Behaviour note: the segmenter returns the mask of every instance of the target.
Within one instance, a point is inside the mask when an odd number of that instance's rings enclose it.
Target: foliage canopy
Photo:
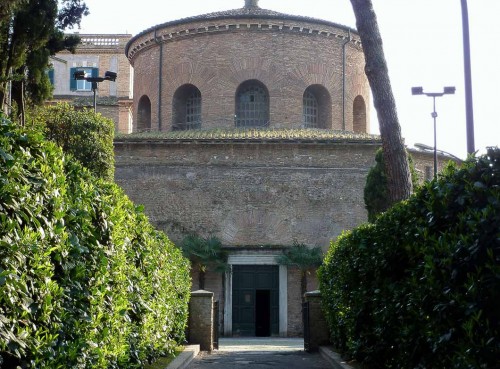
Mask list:
[[[198,271],[198,285],[199,289],[205,289],[205,275],[208,270],[221,273],[226,271],[228,267],[227,260],[227,252],[223,249],[221,241],[217,237],[213,236],[205,238],[195,234],[190,234],[183,239],[180,245],[183,255],[190,260],[194,269]]]
[[[33,115],[33,122],[37,128],[43,131],[47,139],[54,142],[63,149],[64,153],[68,154],[80,161],[83,166],[90,170],[94,176],[111,181],[114,179],[114,149],[113,145],[114,131],[114,125],[113,121],[89,110],[78,110],[66,103],[56,105],[40,107],[34,110]]]
[[[285,265],[290,267],[294,267],[299,269],[301,277],[301,297],[304,302],[305,295],[307,291],[307,275],[321,265],[323,257],[322,251],[320,247],[309,247],[304,244],[294,242],[294,245],[284,250],[282,255],[278,256],[276,260],[279,265]]]
[[[379,214],[387,210],[391,206],[391,202],[389,198],[387,178],[385,168],[384,158],[382,149],[378,149],[376,153],[375,162],[376,160],[375,166],[371,168],[367,176],[366,184],[364,190],[364,198],[365,206],[368,212],[368,221],[373,222]],[[413,188],[417,188],[419,179],[415,168],[412,156],[408,152],[408,158]]]
[[[62,50],[73,51],[80,40],[77,35],[65,35],[63,30],[79,26],[82,17],[88,14],[88,8],[82,0],[62,0],[58,9],[58,0],[2,0],[2,8],[0,12],[0,100],[1,110],[6,110],[8,86],[12,82],[12,99],[21,118],[22,123],[24,123],[24,99],[26,95],[33,104],[39,104],[52,95],[52,87],[48,79],[49,57]]]

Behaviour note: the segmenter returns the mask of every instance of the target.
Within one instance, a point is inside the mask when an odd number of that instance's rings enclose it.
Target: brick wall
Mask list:
[[[269,91],[270,121],[271,127],[300,127],[302,123],[302,100],[305,89],[312,85],[320,85],[326,88],[331,98],[331,120],[327,128],[342,129],[342,46],[348,37],[347,29],[329,24],[295,19],[272,19],[256,18],[240,19],[231,17],[222,19],[195,19],[157,27],[134,37],[128,45],[128,56],[134,68],[134,116],[136,116],[139,99],[144,95],[150,97],[152,110],[151,129],[158,130],[161,122],[161,130],[170,130],[172,123],[172,103],[175,91],[184,84],[193,84],[200,90],[202,97],[202,117],[204,129],[219,126],[232,127],[234,123],[235,105],[235,94],[239,85],[246,80],[256,79],[263,83]],[[354,39],[346,46],[346,120],[345,129],[352,130],[354,97],[361,95],[369,108],[369,87],[364,72],[364,58],[358,37],[354,33]],[[369,113],[366,129],[369,132]]]
[[[213,325],[214,321],[213,316],[213,293],[208,291],[200,290],[191,293],[191,297],[189,305],[188,339],[189,344],[200,344],[200,350],[212,352],[213,348],[213,331],[214,327]]]
[[[292,245],[294,240],[313,246],[327,247],[330,240],[340,234],[342,230],[352,228],[367,219],[363,201],[363,190],[367,173],[374,161],[374,153],[378,145],[371,144],[257,143],[234,143],[141,141],[137,142],[115,142],[116,180],[134,202],[145,205],[146,212],[152,222],[167,233],[174,241],[178,241],[191,232],[196,232],[204,236],[215,235],[226,245]]]
[[[308,343],[307,351],[310,352],[318,351],[320,346],[327,345],[330,343],[330,335],[327,322],[322,309],[321,302],[321,295],[320,291],[313,291],[306,293],[306,300],[309,304],[308,313],[309,320],[308,325],[309,335],[307,345]]]
[[[271,245],[290,246],[295,241],[314,246],[319,245],[326,251],[330,242],[344,230],[353,228],[366,220],[363,197],[366,176],[374,161],[375,152],[380,145],[373,143],[334,143],[328,144],[295,142],[253,143],[195,141],[187,142],[139,140],[135,142],[115,142],[116,173],[114,178],[136,204],[144,204],[146,213],[154,224],[166,232],[174,242],[179,242],[188,232],[195,232],[204,236],[215,235],[232,251],[249,248],[264,253],[277,253]],[[302,336],[300,275],[298,270],[289,267],[287,276],[288,290],[288,336]],[[204,289],[214,292],[214,299],[220,302],[220,323],[223,327],[224,287],[222,274],[207,272]],[[426,166],[433,166],[432,153],[412,152],[418,170],[423,173]],[[319,288],[313,272],[308,278],[307,292]],[[199,289],[197,271],[192,271],[193,289]]]

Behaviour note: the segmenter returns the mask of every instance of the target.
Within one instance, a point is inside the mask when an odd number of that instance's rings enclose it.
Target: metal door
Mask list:
[[[279,335],[279,267],[274,265],[234,265],[233,268],[232,296],[233,336],[256,336],[256,320],[263,321],[255,314],[262,314],[262,311],[268,311],[270,315],[269,323],[269,336],[275,336]],[[256,290],[263,291],[269,291],[269,299],[261,300],[269,304],[269,309],[257,309],[256,302]]]

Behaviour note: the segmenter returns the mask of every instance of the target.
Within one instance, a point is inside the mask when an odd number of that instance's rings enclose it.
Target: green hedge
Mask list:
[[[42,135],[20,131],[0,116],[0,360],[6,368],[141,368],[145,362],[172,351],[184,338],[190,288],[189,263],[164,234],[153,229],[140,207],[136,207],[115,184],[94,177],[76,161],[64,156],[56,145],[43,140]]]
[[[371,368],[497,368],[500,355],[500,249],[500,149],[488,149],[487,155],[467,161],[460,169],[448,168],[439,179],[426,183],[408,200],[395,206],[377,219],[374,224],[367,224],[344,234],[333,242],[320,270],[319,275],[324,307],[331,333],[332,343],[347,357],[353,358]]]
[[[364,201],[368,216],[368,221],[373,222],[379,214],[386,211],[390,206],[391,202],[389,196],[385,166],[382,148],[379,148],[375,155],[375,164],[368,173],[364,190]],[[408,151],[407,153],[412,185],[415,190],[419,184],[419,177],[415,167],[412,155]]]
[[[60,103],[55,105],[38,107],[30,114],[32,115],[31,122],[38,128],[43,130],[46,138],[56,143],[62,148],[64,153],[69,154],[81,162],[83,166],[90,170],[93,175],[110,181],[114,181],[114,149],[113,145],[114,133],[114,122],[110,119],[103,116],[99,113],[95,114],[93,110],[82,109],[78,110],[66,103]]]

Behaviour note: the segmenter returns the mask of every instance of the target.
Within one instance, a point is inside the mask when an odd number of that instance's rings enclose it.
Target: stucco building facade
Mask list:
[[[127,34],[80,34],[81,41],[74,53],[66,51],[57,54],[51,58],[51,67],[48,72],[50,80],[54,87],[52,103],[57,102],[67,102],[78,107],[93,108],[93,93],[90,82],[83,80],[75,80],[74,75],[75,71],[83,71],[86,77],[104,76],[106,71],[117,73],[118,77],[115,81],[105,81],[99,84],[96,92],[97,112],[115,121],[115,132],[130,133],[132,129],[132,104],[133,82],[133,70],[124,53],[125,46],[132,36]]]

